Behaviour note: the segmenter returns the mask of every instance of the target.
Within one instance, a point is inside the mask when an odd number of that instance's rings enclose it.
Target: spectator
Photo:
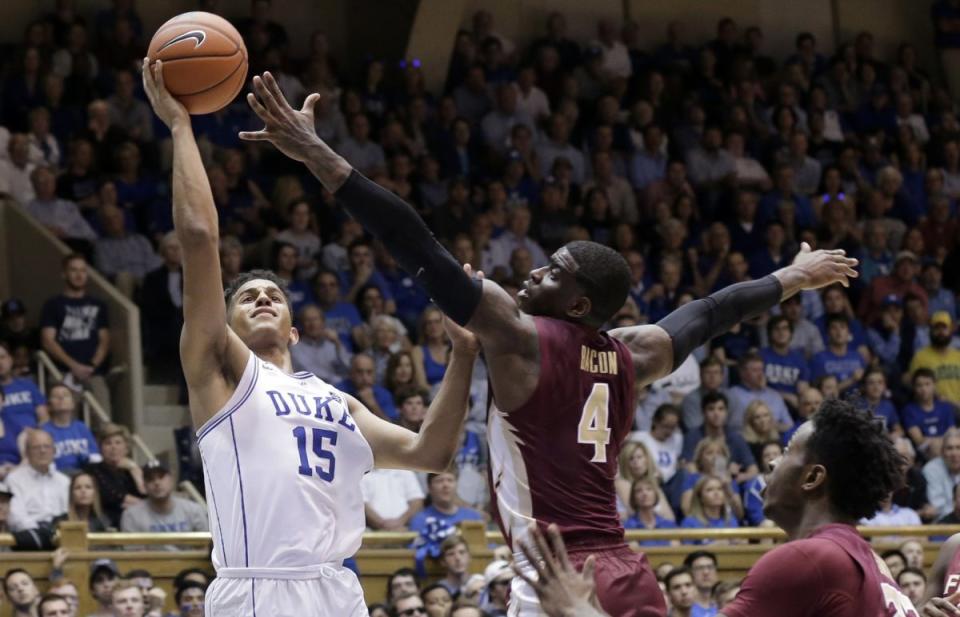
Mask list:
[[[419,594],[415,592],[407,592],[397,597],[393,604],[393,611],[390,615],[400,615],[412,617],[417,616],[428,615],[424,603]]]
[[[899,549],[890,549],[881,553],[881,557],[890,571],[891,575],[894,579],[906,568],[906,558]]]
[[[794,334],[792,322],[783,314],[770,319],[767,323],[767,337],[770,345],[761,349],[760,354],[763,361],[766,382],[779,393],[788,407],[795,409],[799,403],[799,395],[809,387],[810,377],[809,366],[801,350],[790,347]]]
[[[723,393],[724,373],[724,367],[722,362],[714,356],[709,356],[700,363],[700,385],[684,397],[682,401],[683,417],[683,425],[688,431],[702,426],[703,420],[702,398],[709,393]]]
[[[848,317],[842,313],[827,315],[826,322],[828,337],[826,349],[813,356],[811,360],[811,376],[815,381],[829,375],[838,379],[838,386],[841,392],[848,390],[860,381],[863,377],[866,366],[862,355],[850,346],[851,337]]]
[[[32,350],[40,349],[39,329],[34,326],[28,324],[26,307],[22,301],[16,298],[9,298],[0,305],[0,340],[8,343],[11,348],[10,352],[15,354],[17,349],[24,348]],[[5,378],[0,370],[0,384],[7,388],[8,384],[2,383]]]
[[[387,583],[387,587],[386,602],[392,605],[396,604],[397,599],[408,594],[419,594],[420,590],[420,584],[414,571],[409,568],[400,568],[392,573],[388,578]]]
[[[631,438],[645,445],[652,459],[656,462],[661,480],[665,483],[670,483],[674,479],[681,456],[683,444],[683,434],[680,428],[680,412],[673,404],[662,404],[654,412],[649,433],[641,431],[634,434]]]
[[[48,594],[56,595],[62,598],[67,602],[69,609],[66,615],[61,615],[56,617],[78,617],[79,597],[78,587],[71,581],[65,578],[61,578],[51,582],[51,585],[48,590]]]
[[[685,517],[680,526],[684,528],[723,528],[740,527],[734,511],[734,497],[728,483],[716,476],[706,475],[700,478],[694,486],[690,503],[689,515]],[[687,540],[685,544],[707,544],[712,542],[704,540]]]
[[[759,207],[758,220],[764,223],[778,219],[788,229],[794,232],[791,236],[799,229],[810,229],[815,227],[816,223],[813,207],[807,195],[797,190],[796,173],[791,165],[781,164],[776,169],[774,176],[774,189],[765,195],[760,202]]]
[[[960,524],[960,484],[954,485],[953,496],[952,510],[947,514],[936,519],[935,524],[950,525]]]
[[[923,468],[923,474],[927,482],[927,495],[929,503],[937,510],[937,517],[944,517],[953,510],[953,503],[954,487],[960,482],[960,430],[953,426],[942,435],[942,446],[940,454],[925,464]]]
[[[349,135],[342,140],[338,147],[338,152],[357,170],[369,177],[386,172],[386,162],[383,149],[380,145],[370,140],[370,119],[363,113],[356,113],[349,120]]]
[[[680,509],[688,515],[691,511],[691,503],[694,496],[694,490],[699,481],[705,476],[713,476],[720,477],[729,483],[734,495],[736,494],[737,485],[731,474],[730,452],[725,442],[714,438],[704,438],[699,443],[685,472],[681,488]],[[735,502],[736,510],[740,511],[739,496],[734,496],[731,500]]]
[[[131,233],[127,230],[123,212],[119,207],[112,205],[104,205],[98,210],[103,236],[94,242],[95,251],[94,260],[97,270],[112,280],[128,297],[132,296],[133,288],[139,285],[147,273],[160,266],[161,260],[145,236],[137,233]]]
[[[941,450],[943,437],[949,428],[955,426],[955,409],[951,404],[939,399],[936,393],[936,377],[931,369],[919,368],[913,374],[912,382],[913,392],[913,401],[905,406],[902,411],[903,424],[907,434],[919,451],[929,458],[939,456]]]
[[[772,182],[768,173],[761,163],[745,151],[745,138],[742,133],[734,131],[727,134],[725,143],[727,151],[734,160],[736,183],[737,187],[741,189],[760,191],[769,191],[772,187]]]
[[[153,115],[148,105],[134,96],[136,83],[133,72],[125,69],[114,72],[114,94],[106,100],[109,108],[111,124],[118,127],[126,133],[129,138],[139,143],[147,144],[153,140]]]
[[[921,299],[926,313],[928,301],[926,291],[915,280],[918,270],[918,259],[912,252],[904,250],[897,253],[892,272],[886,276],[878,276],[872,280],[868,289],[862,294],[859,309],[859,316],[869,323],[879,318],[881,305],[884,298],[890,295],[895,295],[904,299],[908,293]]]
[[[508,222],[507,229],[498,237],[490,242],[490,263],[495,268],[503,268],[509,270],[511,257],[514,251],[519,248],[524,248],[528,250],[532,259],[532,264],[535,269],[544,267],[548,262],[545,252],[535,240],[529,237],[531,218],[531,213],[529,209],[518,205],[508,215]]]
[[[348,378],[337,385],[337,389],[357,398],[369,409],[378,416],[388,421],[395,421],[398,415],[389,390],[375,383],[376,367],[374,359],[369,354],[361,353],[353,356],[350,366],[350,373]]]
[[[294,369],[312,373],[324,381],[330,383],[337,383],[347,378],[351,361],[351,354],[343,343],[338,333],[334,330],[326,327],[326,320],[321,308],[309,303],[300,310],[300,338],[297,344],[290,349]]]
[[[341,295],[341,290],[338,275],[331,270],[321,270],[314,279],[315,296],[318,304],[324,314],[325,320],[329,327],[337,332],[347,350],[352,351],[354,347],[354,340],[357,330],[363,323],[359,312],[353,303],[344,301]]]
[[[91,243],[97,239],[97,234],[83,216],[75,203],[56,197],[56,177],[54,171],[48,167],[41,166],[34,169],[30,175],[34,190],[34,196],[25,206],[26,211],[39,223],[44,226],[57,237],[69,243],[73,242],[76,246],[89,249]]]
[[[307,200],[301,198],[291,203],[287,209],[287,227],[275,236],[275,240],[293,245],[298,251],[297,272],[298,278],[307,279],[312,279],[317,271],[317,257],[320,253],[321,247],[321,242],[310,204]]]
[[[722,130],[716,126],[709,126],[704,132],[701,144],[688,153],[686,163],[691,181],[700,189],[710,190],[734,184],[736,171],[734,159],[727,151],[722,149]]]
[[[780,442],[780,434],[774,423],[773,415],[768,406],[761,400],[755,399],[746,407],[743,438],[753,455],[755,461],[759,461],[762,457],[762,452],[768,442]]]
[[[13,608],[13,617],[37,617],[37,606],[40,600],[40,594],[34,581],[27,571],[20,568],[14,568],[6,572],[3,581],[4,596],[9,600]]]
[[[418,375],[417,381],[425,381],[429,386],[433,387],[441,381],[445,373],[450,348],[450,344],[444,328],[444,315],[438,308],[430,306],[420,314],[418,339],[419,345],[412,348],[411,353],[414,364],[414,368]]]
[[[655,479],[641,478],[633,482],[630,489],[629,507],[633,514],[624,521],[624,529],[670,529],[678,527],[671,518],[666,518],[657,513],[657,508],[662,505],[667,505],[663,493]],[[660,540],[644,540],[638,543],[642,546],[666,546],[676,544],[676,541]]]
[[[670,617],[692,617],[697,593],[692,573],[685,567],[672,569],[664,578],[664,583],[671,608]]]
[[[759,456],[760,468],[762,472],[746,483],[742,485],[741,490],[745,524],[760,527],[771,525],[769,521],[763,512],[764,502],[765,477],[772,468],[772,463],[784,453],[779,441],[772,441],[764,444]]]
[[[11,134],[7,147],[8,157],[0,157],[0,194],[7,194],[21,206],[25,206],[35,198],[35,194],[32,176],[36,166],[29,160],[30,152],[29,138],[26,134]]]
[[[179,617],[203,617],[206,587],[199,582],[189,581],[184,584],[175,588],[174,598],[176,604],[180,609]]]
[[[535,126],[533,117],[528,115],[525,111],[518,109],[518,97],[517,90],[513,84],[503,82],[496,87],[496,107],[483,117],[480,124],[484,140],[489,148],[496,154],[502,156],[510,149],[510,137],[513,127],[520,123],[527,126],[529,130],[535,134]]]
[[[85,470],[95,478],[101,497],[104,512],[112,527],[119,528],[122,514],[125,509],[139,503],[145,497],[145,490],[142,470],[130,457],[130,434],[128,428],[115,424],[109,423],[100,428],[99,439],[99,446],[102,456],[102,462],[89,465]]]
[[[29,114],[30,130],[28,137],[30,145],[30,160],[37,166],[48,166],[53,169],[59,169],[61,156],[59,144],[56,137],[50,132],[50,113],[45,107],[38,107],[31,110]]]
[[[717,614],[717,606],[714,601],[712,591],[718,581],[717,569],[718,563],[716,555],[709,551],[697,550],[689,553],[684,559],[683,566],[691,572],[696,590],[696,594],[692,614],[706,617]]]
[[[530,66],[520,68],[517,80],[514,85],[517,95],[517,110],[536,122],[540,122],[549,116],[551,112],[549,100],[544,92],[536,83],[536,74],[534,68]]]
[[[906,507],[901,507],[892,502],[892,497],[883,501],[881,505],[881,509],[870,518],[861,520],[860,524],[867,526],[918,526],[922,524],[921,520],[917,512],[910,508]]]
[[[469,68],[463,83],[453,90],[452,95],[456,111],[468,122],[467,126],[477,123],[491,108],[492,102],[483,68],[479,64]]]
[[[36,609],[36,617],[70,617],[72,614],[71,606],[66,598],[52,593],[47,593],[40,597]]]
[[[101,558],[93,561],[90,566],[89,589],[92,597],[97,604],[97,610],[88,617],[115,617],[112,605],[112,592],[119,579],[119,570],[115,562],[111,559]]]
[[[922,606],[923,602],[926,598],[926,576],[921,569],[911,567],[907,567],[899,573],[896,579],[897,584],[910,601],[916,606]]]
[[[99,299],[89,295],[87,289],[88,278],[87,261],[80,255],[74,253],[63,258],[62,262],[65,287],[61,294],[47,300],[43,307],[40,320],[43,348],[51,357],[61,371],[69,371],[66,384],[89,387],[98,401],[110,416],[110,394],[104,375],[109,352],[110,341],[109,320],[106,304]]]
[[[572,167],[572,181],[578,185],[583,185],[585,178],[585,164],[582,152],[570,143],[570,127],[567,119],[563,114],[555,113],[550,119],[549,124],[548,137],[538,146],[536,151],[540,166],[540,174],[545,177],[551,175],[556,159],[564,158]]]
[[[163,263],[144,277],[139,296],[145,352],[150,361],[151,377],[158,375],[167,380],[180,380],[179,359],[179,341],[183,323],[182,257],[180,244],[174,232],[167,232],[160,241],[160,252]]]
[[[610,213],[614,220],[636,226],[639,220],[639,214],[634,190],[629,182],[615,173],[613,156],[610,152],[594,151],[591,157],[592,169],[592,179],[583,186],[584,193],[589,194],[591,190],[598,188],[604,191],[610,201]]]
[[[790,344],[790,348],[798,348],[802,350],[806,358],[811,358],[817,353],[824,350],[824,340],[816,326],[804,316],[804,309],[801,294],[796,294],[781,303],[781,311],[791,322],[793,333]]]
[[[374,530],[397,531],[405,530],[411,518],[423,508],[424,494],[414,473],[406,470],[384,469],[376,468],[363,477],[361,484],[365,507],[367,526]]]
[[[112,589],[111,602],[111,607],[114,617],[140,617],[144,615],[146,603],[144,593],[140,586],[134,581],[130,580],[119,580]]]
[[[5,430],[9,431],[12,439],[16,440],[17,436],[25,429],[35,427],[49,419],[49,413],[46,399],[31,379],[15,377],[13,373],[13,351],[7,342],[0,340],[0,387],[3,391],[2,419]],[[19,458],[10,462],[19,463]]]
[[[86,472],[79,472],[71,477],[70,482],[68,507],[66,515],[62,520],[73,522],[85,522],[90,532],[104,532],[114,529],[106,517],[102,508],[99,490],[94,477]]]
[[[455,525],[466,520],[483,520],[482,514],[472,509],[457,505],[457,476],[452,470],[438,474],[428,474],[427,483],[429,498],[429,505],[413,516],[409,523],[410,530],[418,533],[424,542],[434,542],[438,544],[446,537],[452,533]]]
[[[615,480],[615,486],[618,498],[618,508],[628,515],[636,511],[631,504],[634,500],[635,484],[638,480],[648,480],[656,487],[657,497],[657,511],[663,518],[673,521],[674,515],[660,486],[658,469],[656,461],[652,456],[643,442],[628,441],[624,444],[619,457],[619,473]]]
[[[643,149],[635,152],[630,161],[629,175],[632,186],[638,191],[642,191],[655,182],[661,180],[665,177],[667,168],[667,158],[663,150],[664,141],[661,127],[656,124],[652,123],[643,128]]]
[[[67,512],[69,479],[53,466],[55,449],[53,439],[48,432],[38,429],[27,429],[25,444],[27,464],[19,466],[7,475],[6,482],[14,496],[11,506],[9,524],[13,531],[42,529],[50,533],[53,519]]]
[[[908,375],[915,375],[918,369],[927,369],[933,372],[936,381],[937,395],[946,401],[956,406],[960,404],[960,351],[952,346],[953,323],[949,314],[944,311],[938,311],[930,317],[930,344],[916,352],[910,362]]]
[[[739,482],[743,482],[756,475],[758,471],[756,462],[747,443],[742,436],[727,425],[729,416],[726,396],[720,393],[707,393],[701,400],[704,422],[701,427],[689,430],[685,436],[682,457],[687,460],[693,460],[694,451],[702,439],[709,438],[725,443],[730,453],[730,473]]]
[[[860,280],[862,285],[867,286],[876,278],[889,275],[892,269],[894,260],[892,252],[888,249],[888,233],[885,227],[878,221],[867,221],[863,226],[864,246],[859,257],[860,263]]]
[[[437,582],[450,592],[451,596],[456,597],[470,576],[470,568],[471,556],[468,545],[460,535],[451,535],[444,539],[440,547],[441,563],[444,568],[445,576]]]
[[[728,424],[729,428],[735,431],[741,431],[743,427],[746,409],[750,402],[758,399],[764,401],[773,413],[776,427],[781,433],[794,425],[782,397],[778,392],[767,385],[764,370],[764,362],[761,356],[755,353],[748,353],[741,358],[738,364],[740,377],[740,384],[729,389],[728,393],[730,413]]]
[[[893,403],[888,397],[886,377],[880,368],[868,368],[863,378],[862,393],[865,402],[875,415],[882,418],[889,434],[893,436],[903,436],[903,427],[901,426],[899,413]]]
[[[379,290],[386,302],[385,307],[387,313],[393,314],[396,310],[388,282],[375,266],[373,247],[369,240],[361,238],[354,241],[349,248],[349,268],[341,271],[338,275],[340,289],[348,289],[344,299],[349,302],[357,302],[361,290],[368,285],[373,285]]]
[[[162,464],[154,461],[143,466],[142,474],[147,498],[125,509],[122,515],[120,529],[125,532],[144,532],[155,533],[178,532],[209,531],[206,509],[191,501],[173,495],[174,481],[170,471]]]
[[[55,383],[48,388],[51,420],[40,427],[52,436],[55,444],[55,463],[58,471],[67,472],[77,471],[89,463],[98,463],[101,458],[94,436],[86,425],[75,417],[76,408],[75,393],[62,383]]]

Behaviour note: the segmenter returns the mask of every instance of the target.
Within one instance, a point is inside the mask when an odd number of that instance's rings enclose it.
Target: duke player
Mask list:
[[[931,570],[927,585],[925,599],[922,609],[922,616],[927,617],[949,617],[960,616],[960,609],[958,605],[960,601],[960,534],[955,534],[945,541],[941,547],[936,561]]]
[[[341,563],[359,548],[365,524],[360,478],[374,466],[442,472],[452,459],[465,418],[473,361],[479,349],[471,334],[453,324],[448,327],[454,347],[445,378],[418,435],[381,420],[353,398],[308,373],[292,373],[289,346],[297,342],[298,332],[292,327],[289,299],[279,278],[266,270],[243,274],[227,288],[225,309],[218,253],[217,214],[186,110],[164,89],[159,61],[153,72],[144,61],[144,87],[158,116],[171,128],[174,145],[173,194],[175,229],[183,250],[184,290],[184,327],[181,339],[181,357],[210,500],[210,525],[215,543],[212,558],[218,576],[206,594],[206,614],[216,617],[314,615],[320,617],[366,617],[363,594],[356,576]]]
[[[634,390],[674,371],[693,349],[744,319],[758,314],[803,289],[814,289],[856,276],[855,260],[846,258],[842,251],[801,251],[794,264],[758,281],[739,284],[682,307],[656,325],[622,328],[606,333],[599,330],[624,304],[630,287],[630,272],[624,259],[610,248],[591,242],[572,242],[554,253],[548,266],[532,271],[515,301],[497,284],[470,277],[433,237],[411,206],[357,173],[316,135],[312,110],[320,96],[311,94],[299,112],[288,106],[272,75],[256,76],[248,102],[266,125],[262,131],[241,133],[241,139],[271,142],[287,156],[303,162],[350,213],[383,242],[404,270],[415,274],[446,314],[478,335],[487,360],[492,391],[488,423],[491,479],[496,519],[514,550],[531,523],[557,524],[572,549],[572,558],[580,564],[589,553],[596,553],[598,594],[602,605],[615,616],[664,615],[665,609],[660,591],[645,557],[632,552],[624,543],[614,487],[619,449],[633,422]],[[521,578],[515,578],[508,615],[542,615],[536,595]]]
[[[815,417],[797,430],[783,455],[773,463],[766,490],[764,513],[787,533],[789,541],[764,555],[750,570],[734,600],[724,606],[718,617],[917,617],[917,610],[895,584],[886,566],[856,530],[857,521],[877,511],[884,500],[903,483],[902,460],[882,427],[870,413],[843,401],[833,400],[824,403]],[[546,556],[544,566],[537,566],[538,580],[529,580],[552,617],[603,617],[590,600],[594,586],[587,567],[583,573],[575,573],[566,558],[561,539],[551,527],[549,547],[538,532],[534,534],[540,553]]]

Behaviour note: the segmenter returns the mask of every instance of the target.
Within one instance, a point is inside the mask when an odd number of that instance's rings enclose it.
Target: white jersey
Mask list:
[[[340,561],[354,554],[360,547],[365,524],[361,479],[373,466],[373,453],[350,415],[344,395],[311,373],[288,374],[251,353],[240,382],[227,404],[196,432],[205,475],[210,525],[214,543],[212,561],[216,570],[242,568],[305,568]]]

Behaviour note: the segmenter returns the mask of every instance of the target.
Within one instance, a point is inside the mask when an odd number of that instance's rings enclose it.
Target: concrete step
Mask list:
[[[144,403],[146,406],[155,405],[178,405],[180,396],[180,389],[178,385],[156,384],[147,384],[144,388]]]

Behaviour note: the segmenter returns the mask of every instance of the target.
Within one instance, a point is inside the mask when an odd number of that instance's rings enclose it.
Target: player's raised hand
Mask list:
[[[931,599],[922,606],[920,614],[924,617],[953,617],[960,616],[960,609],[957,605],[960,601],[960,590],[945,598],[936,597]]]
[[[808,243],[802,242],[800,251],[793,261],[792,268],[800,272],[803,278],[800,282],[801,289],[818,289],[839,282],[845,287],[849,287],[850,279],[858,277],[858,273],[855,269],[859,262],[854,258],[847,257],[845,251],[839,249],[835,250],[812,250]]]
[[[594,573],[595,558],[591,556],[585,561],[582,572],[578,572],[569,561],[562,538],[556,525],[549,525],[547,540],[535,525],[530,528],[529,535],[533,542],[533,547],[526,541],[520,540],[520,547],[528,562],[536,570],[536,578],[530,577],[514,564],[514,570],[537,594],[543,611],[551,617],[609,617],[597,606]]]
[[[162,69],[162,61],[158,60],[151,66],[148,58],[144,57],[142,64],[142,74],[143,86],[153,110],[168,128],[173,128],[176,123],[190,123],[189,114],[186,109],[165,87]]]
[[[269,141],[289,158],[306,163],[310,156],[310,151],[324,144],[316,133],[314,119],[314,109],[321,96],[316,93],[310,94],[304,102],[300,110],[292,109],[271,73],[266,71],[262,76],[253,76],[253,92],[247,94],[247,100],[251,108],[264,123],[264,128],[259,131],[245,131],[238,133],[241,139],[251,141]]]

